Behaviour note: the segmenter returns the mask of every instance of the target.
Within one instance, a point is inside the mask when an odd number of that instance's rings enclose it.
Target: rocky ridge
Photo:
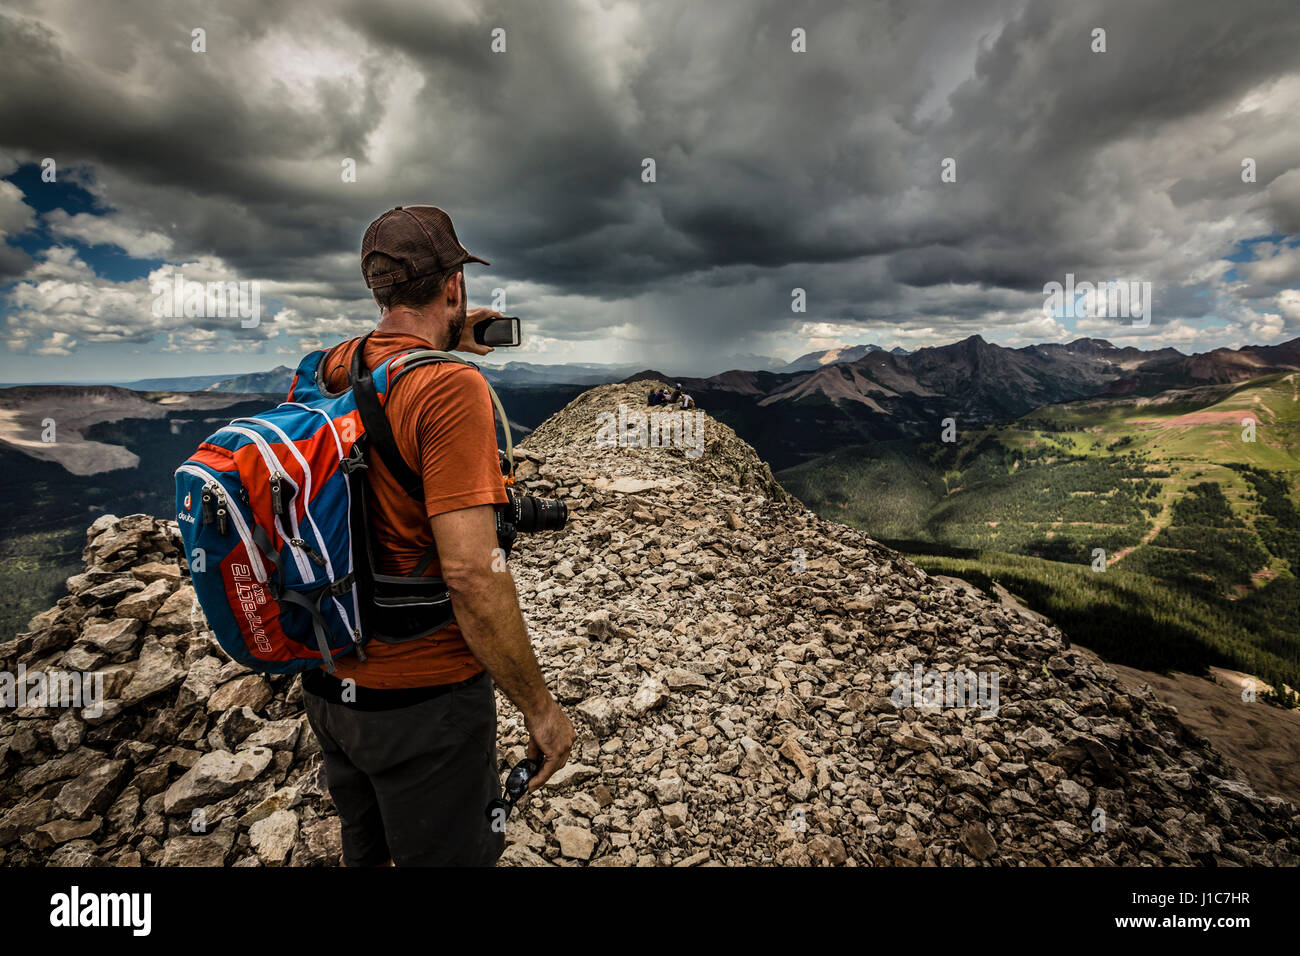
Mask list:
[[[564,532],[521,537],[510,563],[543,670],[580,730],[570,765],[510,818],[504,863],[522,865],[843,865],[1300,864],[1300,814],[1292,803],[1256,793],[1233,766],[1148,691],[1128,694],[1108,666],[1069,648],[1056,628],[955,582],[933,578],[859,532],[817,517],[787,496],[749,446],[705,414],[703,453],[598,444],[601,412],[642,411],[647,382],[589,390],[531,434],[519,453],[518,483],[531,493],[566,499],[572,516]],[[88,530],[84,572],[69,579],[67,595],[0,650],[0,669],[102,673],[107,701],[100,712],[30,705],[0,714],[0,865],[333,865],[338,859],[338,828],[295,678],[257,676],[225,658],[212,640],[180,563],[175,524],[137,515],[99,518]],[[896,706],[896,676],[915,669],[998,675],[997,712],[985,707]],[[522,756],[525,729],[513,706],[499,698],[502,770]]]

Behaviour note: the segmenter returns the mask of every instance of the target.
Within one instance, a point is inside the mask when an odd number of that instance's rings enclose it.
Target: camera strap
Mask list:
[[[393,359],[390,369],[396,369],[395,373],[390,371],[390,390],[403,374],[416,367],[437,362],[452,362],[469,366],[482,373],[477,365],[448,352],[430,349],[422,349],[405,353]],[[484,380],[502,428],[506,447],[505,451],[510,471],[510,477],[513,477],[515,465],[513,451],[513,441],[507,414],[497,393],[484,375]]]

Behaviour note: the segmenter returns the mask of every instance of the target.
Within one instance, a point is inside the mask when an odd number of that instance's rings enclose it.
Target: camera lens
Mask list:
[[[517,503],[517,525],[519,531],[529,533],[562,529],[567,521],[567,507],[563,501],[532,496],[520,496]]]

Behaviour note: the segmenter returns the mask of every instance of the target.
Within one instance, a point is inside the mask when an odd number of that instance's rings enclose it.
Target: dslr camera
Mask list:
[[[508,482],[505,486],[507,503],[495,505],[496,533],[499,545],[508,557],[518,534],[562,530],[567,521],[568,511],[564,501],[519,493]],[[503,476],[509,476],[510,464],[504,452],[498,451]]]

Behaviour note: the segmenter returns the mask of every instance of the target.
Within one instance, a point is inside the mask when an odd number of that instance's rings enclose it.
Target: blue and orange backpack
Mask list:
[[[363,659],[366,640],[410,641],[442,629],[455,619],[443,579],[423,575],[436,555],[431,549],[409,576],[384,575],[376,571],[363,474],[375,452],[411,497],[423,500],[421,477],[404,462],[382,410],[398,381],[413,368],[436,362],[472,363],[438,350],[414,350],[389,358],[371,372],[362,359],[368,335],[354,349],[347,389],[328,392],[323,376],[324,349],[310,353],[299,363],[286,401],[261,414],[235,419],[209,436],[175,472],[177,520],[197,598],[219,645],[235,660],[262,673],[290,673],[321,667],[333,672],[335,657],[354,651]],[[498,396],[488,385],[506,440],[506,459],[514,468],[509,426]]]

